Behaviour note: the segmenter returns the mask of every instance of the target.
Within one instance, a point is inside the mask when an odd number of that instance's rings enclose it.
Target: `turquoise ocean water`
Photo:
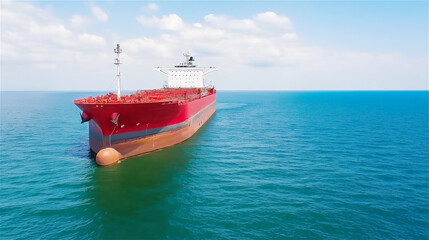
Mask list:
[[[429,159],[428,138],[428,91],[390,92],[239,92],[219,91],[216,113],[196,135],[184,143],[150,154],[128,159],[113,167],[101,168],[96,166],[89,150],[87,124],[80,124],[79,110],[70,101],[96,93],[32,92],[1,92],[0,193],[0,239],[428,239],[429,223],[428,163]]]

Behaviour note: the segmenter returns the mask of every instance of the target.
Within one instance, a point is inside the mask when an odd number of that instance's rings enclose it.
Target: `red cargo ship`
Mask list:
[[[119,67],[121,63],[119,58],[121,51],[119,43],[114,51],[117,55],[115,64],[118,68],[118,94],[111,93],[101,96],[84,98],[73,101],[82,111],[81,117],[83,122],[89,121],[89,141],[91,150],[97,153],[96,159],[97,165],[106,166],[115,164],[121,159],[153,151],[179,143],[191,137],[216,111],[216,89],[204,86],[204,75],[217,69],[212,67],[197,67],[191,54],[185,54],[186,61],[171,68],[164,68],[158,67],[153,69],[169,75],[165,87],[157,90],[143,90],[129,95],[121,96],[120,91],[120,74]]]

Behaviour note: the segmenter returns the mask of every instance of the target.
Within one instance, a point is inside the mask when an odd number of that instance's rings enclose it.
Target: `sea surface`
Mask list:
[[[244,92],[218,91],[216,113],[192,138],[178,145],[157,152],[128,159],[115,166],[105,168],[97,167],[89,150],[87,124],[80,124],[79,109],[72,104],[72,100],[98,93],[78,92],[1,92],[0,193],[0,239],[429,239],[429,172],[428,91],[346,92]]]

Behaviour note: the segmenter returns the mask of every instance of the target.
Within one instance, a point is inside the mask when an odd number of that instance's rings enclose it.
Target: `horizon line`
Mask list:
[[[258,90],[236,89],[216,89],[216,91],[220,91],[241,92],[360,92],[367,91],[365,92],[387,91],[391,92],[408,91],[429,91],[429,89],[377,89],[373,90],[363,89],[352,89],[330,90],[285,90],[279,90],[271,89]],[[93,90],[0,90],[0,92],[105,92],[109,93],[111,92],[115,93],[116,91]],[[122,90],[120,91],[127,92],[134,92],[139,90]],[[144,90],[153,90],[151,89],[141,89]]]

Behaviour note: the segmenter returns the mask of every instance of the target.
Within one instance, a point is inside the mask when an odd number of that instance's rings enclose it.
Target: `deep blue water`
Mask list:
[[[128,159],[113,167],[101,168],[96,166],[89,150],[87,124],[80,125],[79,109],[72,104],[73,99],[85,97],[91,93],[37,92],[1,92],[0,193],[0,239],[289,239],[429,239],[429,170],[428,91],[392,92],[240,92],[218,91],[217,113],[196,135],[184,143],[150,154]]]

